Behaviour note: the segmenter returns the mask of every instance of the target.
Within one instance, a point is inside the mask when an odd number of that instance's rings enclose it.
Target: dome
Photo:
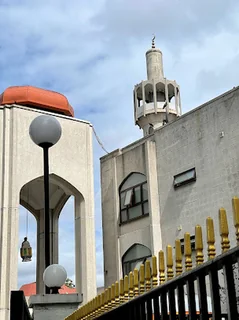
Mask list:
[[[74,111],[72,107],[65,96],[59,93],[53,91],[42,89],[36,87],[30,86],[14,86],[6,89],[0,96],[0,105],[11,104],[17,104],[44,110],[61,114],[72,117],[74,117]]]

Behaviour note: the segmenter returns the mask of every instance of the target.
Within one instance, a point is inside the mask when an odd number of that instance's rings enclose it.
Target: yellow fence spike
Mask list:
[[[161,249],[159,252],[159,283],[161,284],[165,282],[165,266],[164,253]]]
[[[115,283],[115,304],[117,307],[120,303],[119,292],[119,283],[117,280]]]
[[[196,259],[196,265],[200,265],[204,262],[203,247],[202,229],[200,225],[197,225],[195,228],[195,241]]]
[[[149,291],[151,288],[151,270],[150,261],[148,260],[146,260],[145,265],[145,287],[146,291]]]
[[[112,284],[111,287],[111,307],[114,308],[115,306],[115,284]]]
[[[112,307],[111,302],[111,287],[108,287],[108,310],[111,310]]]
[[[138,296],[139,294],[139,273],[137,269],[134,269],[134,296]]]
[[[210,217],[208,217],[206,221],[207,229],[207,235],[208,253],[208,259],[212,259],[216,256],[215,239],[214,226],[213,219]]]
[[[124,301],[124,279],[120,279],[120,303],[121,305]]]
[[[100,314],[103,314],[105,311],[105,296],[103,291],[100,296],[101,296],[101,303]]]
[[[128,301],[129,297],[129,280],[127,275],[125,275],[124,280],[124,301]]]
[[[228,235],[229,235],[229,231],[227,217],[226,211],[224,208],[220,208],[219,211],[219,225],[221,240],[221,244],[222,254],[230,249],[230,243]]]
[[[234,224],[236,231],[236,235],[237,245],[239,245],[239,198],[237,197],[233,197],[232,201],[233,207],[234,223]]]
[[[156,256],[152,256],[152,287],[157,287],[158,285],[158,277],[157,262],[157,258]]]
[[[134,296],[134,278],[132,270],[129,274],[129,297],[131,300]]]
[[[174,275],[173,270],[173,257],[172,248],[169,244],[166,248],[166,252],[167,268],[167,280],[168,280],[172,279]]]
[[[191,270],[192,268],[192,254],[191,243],[190,234],[186,232],[184,235],[184,247],[185,263],[185,269],[187,270]]]
[[[105,311],[108,311],[108,289],[105,289],[104,294],[104,303],[105,301],[104,307]]]
[[[140,267],[140,287],[139,291],[141,295],[142,294],[145,292],[145,268],[143,264],[141,264]]]
[[[175,255],[176,269],[175,267],[176,271],[176,276],[180,275],[180,273],[181,275],[183,270],[182,263],[182,256],[181,243],[179,239],[176,239],[175,242]]]

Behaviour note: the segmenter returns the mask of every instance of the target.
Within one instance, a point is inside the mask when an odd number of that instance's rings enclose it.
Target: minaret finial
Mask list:
[[[155,35],[153,33],[152,44],[152,48],[155,48]]]

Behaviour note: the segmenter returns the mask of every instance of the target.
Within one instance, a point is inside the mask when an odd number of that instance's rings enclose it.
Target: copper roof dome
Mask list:
[[[74,111],[72,107],[65,96],[59,93],[53,91],[42,89],[36,87],[30,86],[14,86],[6,89],[0,96],[0,105],[13,104],[13,103],[41,109],[61,114],[68,116],[74,117]]]

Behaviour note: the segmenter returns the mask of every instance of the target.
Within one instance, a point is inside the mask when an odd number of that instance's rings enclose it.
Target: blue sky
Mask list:
[[[0,0],[0,93],[9,86],[18,85],[31,85],[60,92],[66,95],[73,107],[77,118],[88,120],[93,124],[106,149],[110,151],[126,145],[142,136],[142,132],[134,126],[132,96],[133,86],[146,78],[145,53],[150,46],[152,34],[156,33],[156,45],[163,51],[164,71],[166,77],[180,83],[183,113],[226,91],[239,84],[239,0],[200,0],[173,0],[169,1],[159,0],[67,0]],[[74,257],[73,202],[71,198],[63,210],[60,220],[60,263],[66,266],[68,274],[74,280]],[[94,139],[94,165],[96,232],[97,272],[97,285],[103,285],[103,266],[102,245],[99,158],[105,153]],[[19,257],[19,285],[35,280],[35,249],[32,263],[21,263]],[[29,216],[29,238],[34,250],[36,226],[33,217]],[[19,245],[25,234],[25,209],[20,209],[20,222]]]

